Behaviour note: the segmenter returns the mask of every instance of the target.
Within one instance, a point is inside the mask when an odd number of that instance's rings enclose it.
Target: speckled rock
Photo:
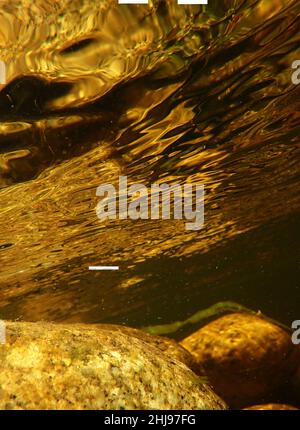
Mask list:
[[[155,346],[119,330],[101,328],[96,326],[41,323],[6,322],[6,343],[0,345],[0,409],[191,409],[222,409],[227,408],[222,400],[198,377],[184,364],[168,356]]]
[[[181,345],[177,342],[172,339],[163,336],[151,335],[141,330],[135,328],[113,324],[97,324],[97,327],[112,331],[118,331],[129,335],[137,338],[158,348],[163,352],[168,355],[168,357],[175,359],[183,363],[188,367],[195,371],[197,370],[197,364],[192,354],[188,351]]]
[[[208,324],[182,341],[182,345],[192,353],[199,367],[197,373],[206,375],[217,393],[232,407],[243,407],[253,403],[261,403],[269,393],[281,384],[287,381],[296,368],[299,357],[299,350],[292,344],[290,335],[279,327],[257,316],[244,313],[234,313],[220,318]]]
[[[245,410],[298,410],[298,409],[290,405],[280,404],[274,404],[270,403],[272,404],[265,404],[252,406],[244,409]]]

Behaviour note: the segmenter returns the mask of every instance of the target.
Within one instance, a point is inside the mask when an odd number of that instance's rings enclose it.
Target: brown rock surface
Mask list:
[[[298,410],[298,409],[290,405],[280,404],[276,404],[273,403],[269,404],[265,404],[252,406],[244,409],[245,410]]]
[[[279,327],[257,316],[244,313],[234,313],[222,317],[208,324],[182,341],[181,344],[192,353],[199,367],[198,372],[207,376],[215,391],[220,395],[233,407],[245,406],[251,402],[259,402],[271,391],[287,380],[295,370],[299,356],[299,350],[292,344],[290,335]]]
[[[191,409],[225,409],[225,405],[200,378],[182,363],[168,356],[156,347],[140,339],[120,330],[103,328],[91,325],[77,325],[42,323],[6,322],[6,343],[0,345],[0,409]]]
[[[113,324],[97,324],[97,327],[112,331],[116,331],[130,335],[139,339],[156,347],[168,355],[169,358],[175,359],[183,363],[188,367],[195,371],[197,369],[197,365],[195,360],[191,353],[184,348],[184,347],[174,340],[163,336],[152,335],[138,329],[130,327]]]

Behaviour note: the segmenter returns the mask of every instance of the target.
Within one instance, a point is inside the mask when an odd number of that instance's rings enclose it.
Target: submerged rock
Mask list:
[[[139,339],[156,347],[166,354],[170,358],[175,359],[183,363],[192,370],[197,371],[197,365],[196,361],[190,352],[184,348],[184,347],[174,340],[166,337],[154,335],[149,334],[139,329],[134,328],[115,324],[97,324],[97,327],[112,331],[116,331],[127,334],[134,337]]]
[[[234,313],[222,317],[208,324],[182,341],[182,345],[191,352],[197,362],[199,374],[206,375],[217,393],[233,407],[239,407],[263,400],[270,392],[289,379],[296,367],[299,360],[299,349],[292,344],[290,335],[278,326],[254,315],[243,313]]]
[[[265,404],[252,406],[244,409],[245,410],[298,410],[298,409],[290,405],[270,403],[271,404]]]
[[[0,346],[0,409],[226,409],[225,404],[209,387],[184,364],[168,356],[157,347],[146,342],[137,336],[130,335],[130,330],[106,326],[56,324],[46,323],[6,322],[6,342]]]

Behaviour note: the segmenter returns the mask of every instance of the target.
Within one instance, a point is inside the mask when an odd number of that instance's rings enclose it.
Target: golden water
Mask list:
[[[7,64],[7,84],[0,87],[0,317],[12,319],[99,322],[121,322],[137,326],[171,323],[219,301],[233,300],[253,309],[258,309],[286,323],[300,318],[299,281],[299,172],[300,88],[291,82],[291,63],[300,57],[300,2],[291,0],[209,0],[209,6],[178,6],[176,0],[150,1],[150,6],[121,6],[114,0],[6,0],[0,4],[0,59]],[[127,175],[131,183],[203,183],[205,187],[205,225],[201,231],[185,231],[185,221],[99,221],[95,211],[97,186],[105,182],[117,184],[119,175]],[[120,265],[118,272],[90,272],[88,265]]]

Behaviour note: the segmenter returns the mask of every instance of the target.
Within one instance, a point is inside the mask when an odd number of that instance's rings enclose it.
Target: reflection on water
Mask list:
[[[101,322],[123,322],[133,325],[153,325],[186,318],[189,314],[219,301],[234,300],[287,322],[299,318],[299,245],[295,234],[299,231],[299,172],[300,88],[291,83],[291,63],[300,56],[300,3],[292,0],[209,0],[209,6],[178,6],[175,0],[150,2],[149,6],[119,5],[113,0],[37,0],[1,1],[0,22],[0,57],[7,65],[7,84],[1,86],[0,97],[0,261],[0,314],[2,318],[41,320]],[[119,176],[126,174],[130,183],[204,183],[206,188],[205,227],[199,231],[186,231],[184,221],[99,221],[96,215],[96,187],[107,181],[117,186]],[[120,265],[119,272],[88,272],[88,265]]]

